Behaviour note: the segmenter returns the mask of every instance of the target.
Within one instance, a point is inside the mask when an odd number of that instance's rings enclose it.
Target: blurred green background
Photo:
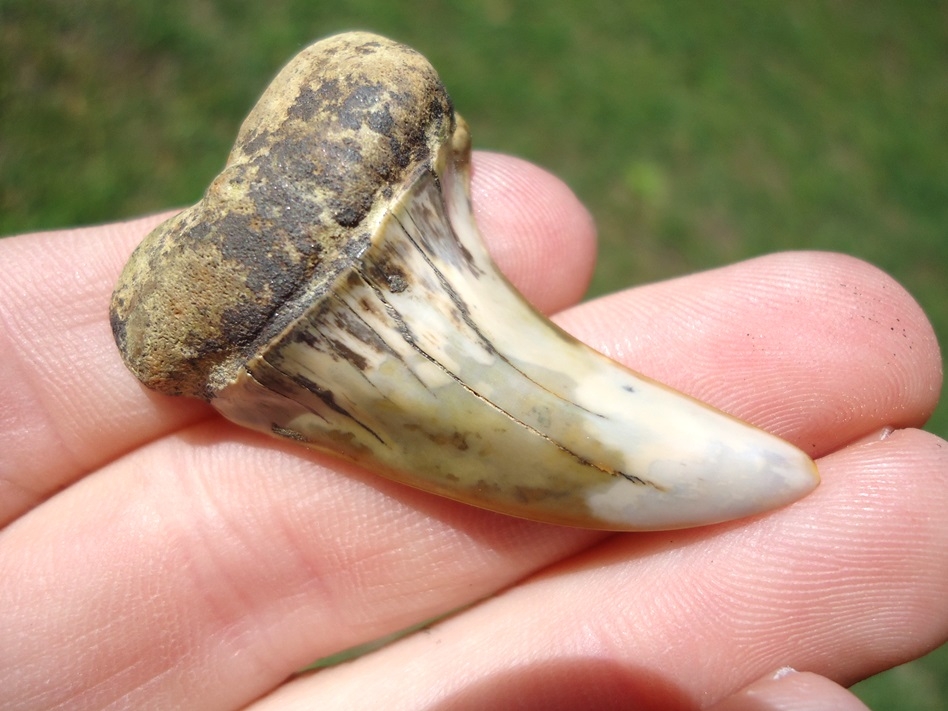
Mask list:
[[[321,36],[344,29],[372,29],[413,45],[433,62],[474,131],[475,146],[522,155],[560,175],[590,207],[600,227],[601,255],[591,295],[785,249],[836,249],[870,260],[898,278],[921,301],[945,344],[948,325],[948,4],[936,2],[735,0],[725,3],[672,0],[582,3],[559,0],[456,2],[369,0],[267,0],[0,0],[0,234],[108,221],[192,203],[220,168],[241,120],[273,74],[300,48]],[[873,709],[931,710],[948,708],[948,646],[925,658],[862,683],[856,689]],[[942,404],[928,428],[948,437],[948,406]]]

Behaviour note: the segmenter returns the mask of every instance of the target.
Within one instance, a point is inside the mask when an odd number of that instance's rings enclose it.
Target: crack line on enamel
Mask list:
[[[386,299],[382,290],[369,279],[368,275],[359,270],[359,274],[367,286],[375,292],[376,296],[396,323],[397,330],[408,345],[418,354],[440,370],[466,391],[513,422],[548,442],[561,451],[572,457],[583,466],[588,466],[610,476],[619,476],[634,484],[646,486],[660,490],[664,490],[655,483],[617,469],[597,464],[582,456],[528,423],[523,421],[476,391],[437,359],[418,345],[410,328],[394,305]],[[525,375],[524,377],[534,382]],[[401,359],[408,366],[407,362]],[[412,242],[413,246],[418,247]]]
[[[317,397],[326,407],[340,415],[349,419],[384,445],[388,447],[388,443],[373,430],[336,402],[331,390],[324,389],[313,381],[300,374],[292,375],[268,360],[264,358],[261,362],[266,364],[279,378],[270,376],[266,373],[260,373],[265,377],[261,378],[251,375],[262,385],[295,402],[309,412],[319,417],[329,425],[329,420],[302,402],[294,394],[301,388]],[[288,387],[279,379],[284,378],[295,384],[296,388]]]
[[[507,358],[505,354],[499,351],[481,330],[472,317],[464,301],[453,288],[448,280],[407,228],[399,216],[394,213],[390,213],[408,240],[433,272],[468,326],[476,335],[485,349],[496,356],[527,380],[557,399],[598,418],[606,418],[602,414],[593,411],[566,398],[535,380]],[[416,230],[420,232],[420,228],[410,210],[406,210],[405,215],[411,220]]]
[[[317,332],[321,338],[321,342],[325,343],[327,347],[338,359],[349,363],[362,379],[377,391],[377,386],[364,374],[365,364],[359,364],[356,359],[363,357],[338,340],[328,336],[311,322]],[[310,333],[308,328],[304,328],[294,339],[300,341],[311,348],[317,349],[318,340]],[[358,340],[354,333],[343,324],[335,323],[336,327],[351,334]],[[354,316],[358,316],[351,308],[346,305]],[[383,345],[388,346],[383,341],[379,340]]]
[[[298,404],[306,410],[317,417],[322,420],[328,425],[329,421],[325,416],[317,412],[306,406],[277,389],[260,378],[249,368],[244,368],[244,371],[248,377],[262,388],[269,390]],[[283,374],[266,361],[261,361],[268,366],[282,375]]]
[[[365,326],[367,330],[378,335],[376,330],[364,319],[352,305],[343,300],[342,304],[351,314]],[[383,338],[379,337],[378,341],[383,346],[386,353],[390,356],[404,363],[404,360]],[[405,363],[406,369],[417,382],[426,390],[431,393],[431,388]],[[377,385],[363,373],[360,373],[367,382],[387,400],[392,400],[379,391]],[[365,280],[364,276],[360,275],[360,277],[366,285],[371,287]],[[349,333],[358,340],[358,336],[350,330]]]

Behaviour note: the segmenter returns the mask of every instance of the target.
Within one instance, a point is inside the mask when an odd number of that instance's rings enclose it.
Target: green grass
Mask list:
[[[271,0],[265,3],[212,0],[0,0],[0,234],[107,221],[196,201],[224,159],[240,121],[274,72],[305,43],[336,30],[359,28],[376,30],[416,46],[433,61],[475,132],[475,145],[523,155],[561,175],[592,209],[600,227],[602,256],[593,284],[594,294],[783,249],[811,248],[843,251],[874,262],[898,278],[921,301],[944,344],[948,330],[948,22],[944,6],[933,2],[840,2],[740,0],[724,3],[647,0],[591,4],[552,0],[488,0],[484,2]],[[933,656],[865,682],[857,688],[874,709],[948,709],[948,655],[944,648]],[[941,405],[928,428],[948,437],[948,405]]]

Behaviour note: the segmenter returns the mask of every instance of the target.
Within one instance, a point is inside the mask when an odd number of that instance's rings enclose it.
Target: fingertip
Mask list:
[[[560,310],[578,302],[587,288],[595,265],[596,249],[596,230],[592,217],[569,187],[559,178],[527,161],[496,153],[475,152],[473,164],[472,197],[475,216],[496,263],[516,287],[539,309],[548,313]]]
[[[873,329],[865,329],[867,336],[866,349],[880,342],[886,352],[891,354],[891,361],[886,364],[901,374],[904,381],[898,390],[901,409],[913,414],[900,424],[904,426],[922,426],[936,409],[943,386],[943,363],[941,351],[934,328],[923,307],[901,282],[881,268],[854,256],[838,253],[805,253],[813,258],[814,264],[831,274],[840,276],[839,285],[844,291],[848,287],[859,310],[854,313],[859,318],[870,323],[883,324]]]
[[[756,681],[712,707],[710,711],[830,711],[869,711],[867,707],[851,692],[827,678],[814,673],[798,672],[787,666]]]
[[[572,335],[630,367],[796,443],[812,456],[820,456],[886,426],[898,428],[922,426],[933,412],[942,389],[942,361],[934,330],[918,303],[894,278],[867,262],[847,255],[813,251],[778,252],[717,269],[609,295],[557,315],[557,322]]]

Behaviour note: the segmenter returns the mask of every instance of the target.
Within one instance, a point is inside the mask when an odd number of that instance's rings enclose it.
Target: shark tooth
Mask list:
[[[744,517],[788,504],[815,488],[819,479],[812,459],[787,442],[625,368],[575,340],[534,310],[494,267],[476,227],[469,203],[470,136],[435,71],[419,53],[383,37],[351,32],[322,40],[301,52],[273,81],[242,126],[226,165],[199,202],[156,228],[133,253],[113,293],[110,322],[126,366],[147,386],[165,393],[203,398],[235,423],[337,455],[397,481],[486,509],[552,523],[608,530],[649,530],[691,527]]]

